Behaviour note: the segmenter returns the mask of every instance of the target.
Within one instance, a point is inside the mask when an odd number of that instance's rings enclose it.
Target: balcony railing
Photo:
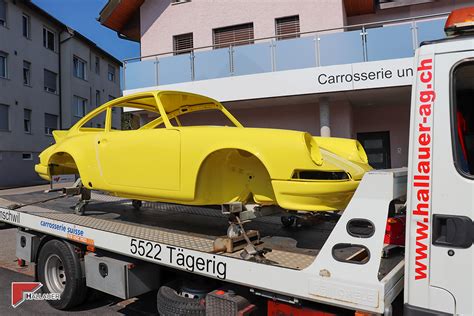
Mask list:
[[[213,46],[195,48],[192,52],[173,56],[173,52],[124,60],[124,89],[127,90],[161,85],[260,73],[314,67],[411,57],[421,42],[445,37],[444,26],[448,13],[407,19],[394,20],[368,24],[349,26],[337,29],[329,29],[295,34],[295,38],[277,41],[276,37],[256,39],[254,44],[244,45],[232,45],[226,48],[213,49]]]

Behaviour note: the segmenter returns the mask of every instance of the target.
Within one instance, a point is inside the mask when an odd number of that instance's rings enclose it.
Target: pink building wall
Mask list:
[[[370,14],[348,17],[347,20],[348,25],[360,24],[367,23],[385,21],[394,19],[398,19],[422,16],[427,15],[441,14],[450,12],[455,9],[473,5],[473,0],[439,0],[431,2],[416,5],[404,6],[389,9],[377,10],[375,14]]]
[[[254,38],[270,37],[275,35],[275,18],[295,15],[299,15],[301,32],[340,27],[345,24],[345,12],[342,0],[262,0],[258,1],[250,0],[199,0],[178,4],[170,4],[171,0],[147,0],[141,7],[141,56],[170,52],[173,50],[173,36],[192,32],[194,39],[194,47],[208,46],[213,44],[213,29],[228,26],[252,22],[254,23]]]
[[[353,124],[354,128],[352,137],[356,139],[357,133],[368,132],[373,132],[390,131],[390,137],[391,164],[393,168],[400,167],[408,165],[409,125],[410,127],[410,103],[405,104],[387,105],[360,106],[353,108]]]
[[[391,164],[392,168],[407,166],[408,162],[408,156],[410,113],[410,103],[391,105],[378,104],[371,106],[354,106],[345,101],[330,102],[330,118],[331,136],[357,139],[357,133],[389,131],[390,135]],[[244,109],[231,109],[231,111],[241,122],[245,127],[259,127],[285,129],[304,131],[308,132],[315,136],[320,136],[319,104],[293,104],[289,106],[279,106]]]

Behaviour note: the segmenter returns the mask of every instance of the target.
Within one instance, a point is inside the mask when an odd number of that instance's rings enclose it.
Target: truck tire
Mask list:
[[[41,248],[38,259],[37,272],[38,281],[43,284],[42,289],[42,293],[60,293],[60,300],[49,300],[48,303],[53,307],[59,310],[64,310],[69,309],[80,304],[85,300],[87,292],[86,282],[79,257],[75,251],[74,246],[67,242],[56,240],[50,240]]]
[[[163,286],[161,286],[157,294],[157,308],[159,315],[166,316],[179,316],[183,315],[196,316],[205,316],[206,310],[205,303],[203,299],[199,299],[184,297],[178,294],[179,287],[181,283],[180,281],[174,281]]]

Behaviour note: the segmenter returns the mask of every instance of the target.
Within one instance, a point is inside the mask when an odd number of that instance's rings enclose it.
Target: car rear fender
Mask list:
[[[63,151],[59,151],[51,155],[48,162],[49,169],[50,175],[71,174],[80,174],[80,169],[72,155],[67,152]]]

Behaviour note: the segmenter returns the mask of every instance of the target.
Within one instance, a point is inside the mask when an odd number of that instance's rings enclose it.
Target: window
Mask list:
[[[108,67],[108,80],[114,82],[115,82],[115,67],[109,64]]]
[[[9,107],[8,105],[0,104],[0,131],[9,131]]]
[[[31,63],[27,61],[23,61],[23,81],[24,85],[30,86],[31,84]]]
[[[173,36],[173,43],[174,55],[190,53],[192,51],[193,47],[193,33],[188,33],[186,34],[185,34]]]
[[[32,160],[32,153],[22,153],[22,159],[25,160]]]
[[[100,91],[98,90],[96,90],[95,98],[96,102],[96,107],[100,106],[101,102],[101,98]]]
[[[95,73],[99,75],[100,75],[100,60],[99,56],[95,56]]]
[[[24,132],[27,133],[31,133],[31,110],[27,109],[24,109]]]
[[[81,97],[75,96],[73,98],[73,102],[74,116],[78,117],[82,117],[86,114],[87,110],[87,99]]]
[[[56,93],[57,91],[57,74],[51,71],[44,69],[44,90],[52,93]]]
[[[159,112],[154,106],[156,102],[151,98],[145,103],[145,108],[141,108],[135,107],[131,104],[119,104],[110,108],[116,112],[122,112],[121,120],[118,122],[118,126],[114,126],[113,119],[111,128],[115,130],[129,131],[130,130],[136,130],[140,128],[147,123],[161,116]],[[164,128],[164,125],[159,126]],[[140,102],[141,100],[137,101]]]
[[[254,37],[254,32],[253,23],[249,23],[240,25],[218,28],[213,30],[213,42],[214,48],[219,48],[228,47],[231,45],[235,46],[240,45],[252,44]]]
[[[45,134],[48,135],[52,135],[52,132],[57,129],[58,123],[58,116],[56,115],[45,113]]]
[[[22,33],[24,37],[29,38],[30,38],[30,27],[31,29],[30,22],[30,18],[28,15],[24,14],[22,16]]]
[[[1,26],[5,26],[6,24],[7,8],[7,5],[5,0],[0,0],[0,24]]]
[[[53,51],[55,51],[55,33],[52,31],[46,28],[43,28],[43,45],[44,47]]]
[[[275,31],[277,36],[277,40],[287,39],[291,38],[295,38],[299,37],[299,34],[295,34],[300,32],[300,26],[299,17],[300,16],[297,15],[293,16],[285,17],[281,18],[277,18],[275,21],[275,26],[276,30]]]
[[[0,77],[5,78],[7,78],[8,72],[8,65],[7,60],[8,54],[0,51]]]
[[[465,62],[456,67],[453,73],[453,99],[454,103],[452,109],[453,133],[453,137],[455,164],[458,170],[463,174],[470,177],[474,177],[474,62]]]
[[[114,100],[116,98],[114,96],[110,95],[108,97],[108,101]]]
[[[97,129],[101,129],[102,131],[105,127],[106,117],[107,112],[106,109],[105,109],[90,118],[80,126],[81,131],[86,131],[90,132],[93,131],[97,131]]]
[[[75,56],[73,58],[73,73],[75,77],[86,80],[86,62],[79,58]]]

